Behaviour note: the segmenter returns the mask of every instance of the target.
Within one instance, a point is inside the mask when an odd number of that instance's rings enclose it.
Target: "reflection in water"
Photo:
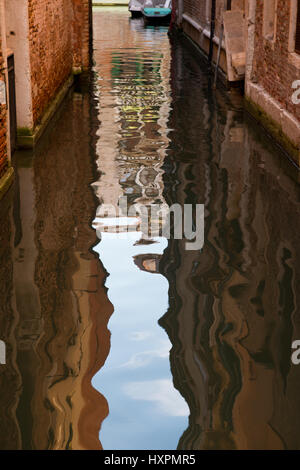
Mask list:
[[[187,49],[178,44],[173,44],[172,79],[173,109],[170,115],[170,150],[165,168],[165,195],[167,202],[198,203],[205,202],[206,211],[205,244],[202,252],[185,252],[183,241],[171,240],[161,263],[161,270],[170,282],[170,307],[159,323],[167,330],[172,343],[171,366],[175,384],[188,403],[190,410],[189,426],[179,441],[179,449],[268,449],[299,448],[300,412],[299,389],[300,369],[292,366],[290,357],[292,340],[300,337],[299,322],[299,195],[297,187],[280,166],[281,158],[270,145],[262,141],[262,136],[245,121],[239,101],[234,92],[225,95],[221,90],[212,95],[208,81]]]
[[[168,242],[160,237],[148,238],[148,234],[137,231],[124,233],[125,227],[133,221],[123,216],[119,218],[119,230],[115,229],[116,220],[98,216],[93,223],[102,239],[95,249],[110,275],[106,282],[109,297],[116,311],[109,324],[112,334],[111,350],[105,365],[93,380],[94,386],[104,394],[109,403],[110,413],[101,430],[100,437],[104,448],[113,449],[152,449],[176,448],[178,437],[184,430],[189,412],[185,402],[174,388],[169,367],[169,352],[171,345],[157,322],[168,308],[168,283],[164,277],[150,275],[158,272],[159,260]],[[170,70],[170,51],[166,28],[156,29],[144,29],[142,20],[129,22],[127,13],[121,11],[112,16],[112,21],[118,21],[118,28],[114,28],[104,13],[95,13],[95,54],[100,127],[97,148],[100,179],[93,185],[101,203],[117,206],[120,195],[127,196],[128,206],[139,203],[148,206],[163,203],[163,164],[169,142],[167,124],[170,108],[169,74]],[[116,35],[106,42],[102,41],[112,29]]]
[[[14,339],[16,327],[16,317],[12,300],[13,296],[13,261],[12,257],[13,249],[13,238],[11,218],[12,218],[12,209],[11,204],[13,195],[11,190],[8,196],[0,206],[0,282],[0,330],[1,340],[5,342],[6,348],[6,365],[0,365],[0,394],[1,398],[0,409],[0,448],[9,450],[19,448],[21,444],[20,430],[16,416],[16,405],[19,399],[21,386],[21,379],[16,362],[16,344]]]
[[[7,364],[0,367],[0,449],[80,449],[121,448],[240,449],[300,449],[300,368],[291,364],[291,343],[300,337],[299,300],[299,188],[283,167],[283,158],[243,114],[240,97],[236,92],[211,91],[209,79],[197,56],[179,42],[170,45],[165,28],[144,28],[139,20],[130,21],[126,9],[104,9],[95,11],[95,63],[93,91],[85,88],[72,92],[34,154],[17,154],[17,182],[0,207],[0,338],[7,344]],[[116,204],[122,195],[132,203],[206,203],[205,244],[201,251],[185,251],[185,240],[166,240],[133,230],[129,236],[112,230],[113,222],[100,216],[102,204]],[[134,221],[122,217],[123,228]]]
[[[89,186],[94,177],[91,143],[93,117],[88,94],[73,93],[68,99],[61,113],[35,152],[34,158],[29,154],[18,154],[16,198],[13,210],[8,211],[3,219],[6,223],[1,229],[1,238],[4,242],[5,250],[1,251],[1,335],[8,344],[8,364],[1,371],[1,408],[0,449],[100,449],[98,433],[101,422],[107,414],[107,402],[91,385],[91,378],[104,363],[109,347],[109,333],[106,327],[112,308],[103,285],[106,273],[90,248],[96,241],[95,233],[89,225],[96,209],[92,192]]]
[[[38,250],[33,278],[39,292],[40,308],[43,314],[39,322],[44,331],[37,331],[38,341],[33,337],[33,346],[25,344],[25,351],[35,349],[35,356],[29,363],[36,368],[28,373],[37,375],[33,396],[32,410],[33,420],[32,438],[36,448],[44,448],[48,445],[55,449],[99,447],[97,432],[100,420],[107,411],[106,401],[93,390],[90,382],[94,374],[105,360],[108,348],[109,334],[104,328],[112,309],[103,287],[105,272],[89,249],[95,242],[95,235],[89,226],[94,208],[94,200],[88,184],[93,180],[93,169],[89,154],[90,112],[89,95],[74,94],[68,119],[61,121],[59,130],[63,135],[56,135],[55,147],[47,147],[36,156],[34,163],[36,201],[35,243]],[[98,342],[105,343],[99,352]],[[45,387],[49,390],[45,396],[43,392]],[[67,136],[71,127],[70,140]],[[45,426],[49,432],[45,436]]]

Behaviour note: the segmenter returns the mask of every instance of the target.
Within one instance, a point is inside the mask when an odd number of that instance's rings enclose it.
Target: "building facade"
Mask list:
[[[226,80],[233,82],[238,82],[244,79],[245,71],[245,18],[246,0],[175,0],[175,20],[178,27],[208,56],[210,61],[218,65],[219,70]]]
[[[0,137],[0,177],[6,169],[7,165],[7,120],[6,101],[5,80],[5,76],[3,70],[5,67],[4,63],[5,59],[2,52],[2,39],[0,34],[0,71],[1,69],[0,76],[1,97],[0,108],[0,120],[1,124]]]
[[[90,0],[0,0],[1,23],[0,50],[1,97],[6,96],[5,102],[1,104],[0,117],[1,121],[0,144],[0,178],[8,164],[10,157],[10,148],[14,148],[17,142],[20,147],[33,147],[41,135],[73,82],[73,76],[88,69],[90,64],[92,20],[92,4]]]
[[[17,113],[18,128],[23,136],[34,135],[36,128],[42,121],[49,106],[67,83],[72,73],[77,73],[89,67],[89,59],[91,12],[89,0],[5,0],[5,11],[7,46],[14,52],[15,60]],[[19,10],[19,15],[15,15],[15,10]],[[31,139],[27,139],[29,144]]]
[[[248,16],[248,31],[246,89],[246,99],[247,107],[286,150],[299,167],[300,163],[300,38],[300,0],[273,0],[266,2],[256,1],[249,1]]]
[[[13,171],[10,167],[10,153],[9,130],[8,122],[9,114],[7,103],[7,69],[6,46],[6,37],[4,27],[4,23],[2,19],[1,1],[0,3],[0,198],[6,191],[10,183]]]
[[[246,107],[276,140],[299,167],[300,161],[300,83],[299,79],[300,63],[300,0],[174,0],[175,9],[174,22],[176,27],[182,30],[184,34],[196,44],[214,65],[218,64],[219,72],[229,84],[245,81],[245,89]]]

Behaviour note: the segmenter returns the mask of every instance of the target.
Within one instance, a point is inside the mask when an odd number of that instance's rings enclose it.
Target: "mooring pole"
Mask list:
[[[214,83],[214,88],[216,88],[218,75],[219,65],[220,61],[220,57],[223,39],[224,31],[224,12],[231,9],[231,0],[225,0],[224,3],[224,10],[222,13],[222,17],[221,30],[219,40],[218,52],[216,66],[215,70]]]
[[[212,63],[213,55],[213,42],[215,30],[215,26],[216,8],[216,0],[212,0],[211,7],[211,16],[210,35],[210,44],[209,51],[208,60],[210,64]]]

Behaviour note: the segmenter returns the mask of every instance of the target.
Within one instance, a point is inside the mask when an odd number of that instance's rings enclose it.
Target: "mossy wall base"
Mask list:
[[[0,200],[1,200],[8,190],[13,182],[14,178],[14,171],[12,167],[9,167],[0,180]]]
[[[25,148],[33,148],[37,142],[44,132],[52,118],[62,103],[69,90],[73,84],[74,80],[73,73],[62,87],[55,98],[52,102],[44,114],[39,124],[36,125],[34,129],[20,128],[18,130],[18,138],[17,142],[20,149]]]
[[[288,138],[288,136],[284,133],[282,128],[280,124],[275,121],[271,116],[248,96],[245,96],[245,107],[246,111],[250,114],[261,124],[268,134],[269,134],[275,139],[278,144],[291,158],[296,165],[300,168],[300,150],[298,146]]]

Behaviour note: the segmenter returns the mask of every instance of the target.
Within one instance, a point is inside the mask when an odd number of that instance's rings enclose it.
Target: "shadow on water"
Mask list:
[[[35,151],[16,154],[16,183],[0,206],[0,339],[6,343],[6,365],[0,365],[0,449],[175,449],[300,449],[300,368],[291,364],[291,343],[300,337],[299,300],[299,187],[286,170],[285,159],[259,129],[244,115],[241,96],[235,91],[227,93],[220,88],[213,94],[205,66],[183,42],[169,41],[165,28],[145,28],[140,20],[130,21],[125,9],[95,9],[94,75],[71,92]],[[201,251],[186,251],[185,240],[148,239],[138,231],[123,239],[118,233],[99,233],[99,209],[125,195],[130,203],[205,204],[205,244]]]

